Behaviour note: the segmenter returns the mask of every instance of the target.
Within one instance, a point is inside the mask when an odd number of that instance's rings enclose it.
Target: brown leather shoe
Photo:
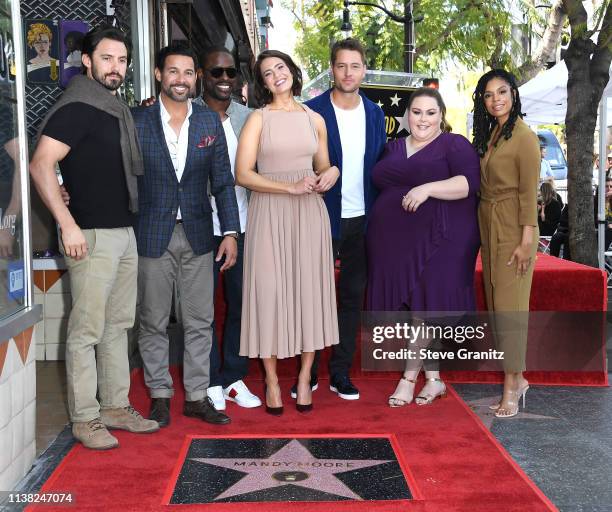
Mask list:
[[[119,446],[119,443],[117,439],[109,433],[106,427],[99,418],[97,418],[88,422],[73,422],[72,431],[74,438],[83,444],[87,448],[97,450],[105,450],[115,448]]]
[[[190,417],[196,417],[201,419],[206,422],[213,424],[228,424],[232,421],[228,416],[223,413],[216,410],[210,397],[206,397],[202,400],[192,401],[185,401],[183,415]]]
[[[124,408],[101,409],[100,413],[102,422],[110,429],[115,429],[126,430],[133,433],[151,433],[159,430],[159,424],[155,421],[143,418],[131,405]]]

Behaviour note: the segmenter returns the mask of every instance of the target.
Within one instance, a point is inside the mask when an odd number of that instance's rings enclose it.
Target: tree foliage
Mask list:
[[[449,59],[471,68],[483,65],[498,66],[512,66],[511,54],[516,50],[511,34],[512,27],[505,0],[414,0],[414,15],[423,15],[423,21],[415,24],[417,50],[414,71],[429,74],[440,71]],[[328,66],[329,48],[334,41],[343,38],[341,31],[343,0],[284,0],[284,5],[295,14],[295,28],[299,31],[296,53],[310,76],[316,75]],[[403,71],[404,25],[389,19],[381,10],[363,6],[350,6],[353,36],[363,41],[368,50],[368,64],[370,68]],[[392,0],[384,3],[386,7],[399,15],[403,15],[404,1]]]

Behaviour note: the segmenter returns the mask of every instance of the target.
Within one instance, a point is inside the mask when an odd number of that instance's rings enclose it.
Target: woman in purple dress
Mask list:
[[[477,195],[480,185],[480,168],[478,156],[467,139],[450,131],[445,119],[446,108],[439,91],[429,88],[420,88],[411,95],[408,107],[409,136],[388,142],[383,156],[373,169],[372,178],[380,193],[369,216],[367,236],[368,268],[367,307],[373,311],[475,311],[474,272],[480,241],[477,219]],[[412,401],[420,365],[407,368],[388,402],[391,407],[404,406]],[[415,401],[418,405],[429,404],[446,393],[446,385],[440,380],[439,371],[425,361],[426,384]]]

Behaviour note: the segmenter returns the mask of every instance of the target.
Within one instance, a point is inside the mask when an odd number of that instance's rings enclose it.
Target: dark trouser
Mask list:
[[[568,233],[562,232],[557,231],[551,238],[549,245],[550,254],[553,256],[559,257],[561,246],[563,246],[563,259],[567,260],[571,260],[569,244],[569,238]]]
[[[365,243],[365,216],[341,219],[341,239],[333,239],[333,246],[334,256],[340,259],[340,271],[338,287],[338,310],[339,344],[332,346],[332,354],[329,366],[330,377],[339,374],[348,374],[353,360],[367,280],[366,254]],[[316,377],[318,370],[318,365],[321,351],[317,351],[311,374]]]
[[[242,297],[244,237],[242,235],[237,242],[238,252],[236,264],[231,268],[225,271],[223,280],[225,301],[227,309],[223,333],[223,365],[221,358],[215,327],[213,323],[213,342],[210,357],[210,387],[220,385],[225,387],[245,377],[248,371],[248,357],[239,356],[240,342]],[[224,260],[214,263],[214,275],[215,291],[218,284],[220,269]],[[215,247],[214,252],[215,258],[223,238],[215,235]]]

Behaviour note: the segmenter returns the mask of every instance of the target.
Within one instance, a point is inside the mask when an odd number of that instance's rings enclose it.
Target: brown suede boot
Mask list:
[[[126,430],[133,433],[151,433],[159,430],[159,425],[156,421],[145,419],[131,405],[124,408],[106,409],[101,409],[101,419],[108,429],[115,429]]]
[[[99,418],[97,418],[88,422],[73,422],[72,431],[74,438],[83,444],[87,448],[97,450],[106,450],[118,447],[119,443],[117,439],[109,433],[106,427]]]

